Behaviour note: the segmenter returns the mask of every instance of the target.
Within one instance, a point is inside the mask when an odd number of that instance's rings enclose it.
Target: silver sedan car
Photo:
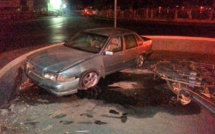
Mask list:
[[[152,41],[145,37],[143,37],[132,31],[124,29],[118,28],[98,28],[94,29],[88,29],[80,32],[75,35],[67,42],[62,45],[58,45],[41,51],[33,54],[28,57],[25,67],[25,71],[29,79],[41,87],[58,96],[66,95],[75,93],[79,90],[85,90],[90,88],[96,85],[101,77],[105,78],[106,75],[110,74],[135,65],[140,68],[143,65],[144,61],[152,52]]]

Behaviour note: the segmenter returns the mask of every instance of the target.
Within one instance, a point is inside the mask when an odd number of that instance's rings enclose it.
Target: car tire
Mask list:
[[[142,54],[141,54],[137,56],[135,62],[137,63],[135,63],[137,68],[141,68],[143,65],[145,61],[145,56]]]
[[[80,85],[82,89],[87,89],[95,86],[95,84],[96,86],[100,78],[99,74],[95,71],[89,71],[85,73],[81,76],[80,83]]]

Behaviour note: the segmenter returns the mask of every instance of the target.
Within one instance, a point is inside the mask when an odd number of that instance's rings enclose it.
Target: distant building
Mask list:
[[[11,11],[30,11],[41,10],[41,8],[44,9],[44,8],[47,9],[47,4],[49,0],[0,0],[0,10]]]
[[[0,9],[3,10],[15,10],[19,8],[20,8],[21,5],[20,0],[0,0]]]
[[[34,0],[34,10],[37,12],[47,12],[48,10],[47,3],[51,0]]]
[[[0,10],[11,11],[32,11],[33,9],[34,4],[34,0],[0,0]]]
[[[215,0],[213,0],[213,8],[215,8]]]

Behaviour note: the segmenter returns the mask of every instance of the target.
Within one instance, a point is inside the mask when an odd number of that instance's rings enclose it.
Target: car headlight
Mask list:
[[[71,81],[75,79],[75,77],[68,78],[65,74],[59,74],[49,73],[45,73],[44,76],[46,79],[50,79],[51,80],[60,82]]]
[[[49,72],[45,73],[44,73],[43,77],[47,79],[49,79],[55,81],[57,80],[57,74],[51,73],[47,73]]]

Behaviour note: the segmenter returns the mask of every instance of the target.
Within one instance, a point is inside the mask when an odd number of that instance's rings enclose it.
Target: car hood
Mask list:
[[[36,53],[28,57],[28,61],[32,64],[43,69],[55,72],[59,72],[60,71],[68,68],[86,60],[96,55],[95,53],[91,53],[74,49],[61,45],[62,46],[58,46],[47,49]]]

